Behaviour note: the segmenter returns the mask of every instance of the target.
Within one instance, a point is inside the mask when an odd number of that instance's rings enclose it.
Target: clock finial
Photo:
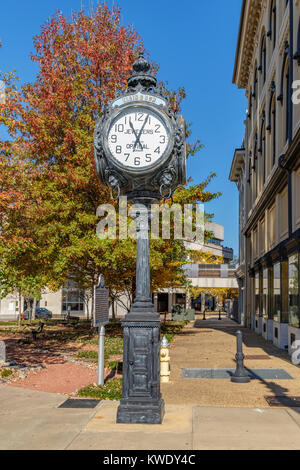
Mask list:
[[[144,50],[142,49],[139,53],[137,60],[133,64],[133,68],[134,74],[130,77],[129,77],[127,82],[129,91],[143,90],[147,91],[156,87],[157,81],[155,77],[149,74],[150,68],[150,64],[144,56]]]

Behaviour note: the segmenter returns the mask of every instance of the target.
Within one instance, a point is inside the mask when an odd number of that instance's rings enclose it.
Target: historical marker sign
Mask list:
[[[109,289],[105,285],[105,280],[103,275],[100,274],[98,284],[94,289],[94,327],[99,327],[108,323],[109,321]]]

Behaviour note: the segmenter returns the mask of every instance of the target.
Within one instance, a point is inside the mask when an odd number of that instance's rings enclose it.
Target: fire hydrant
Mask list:
[[[160,369],[161,383],[164,383],[169,382],[170,370],[170,361],[169,346],[170,346],[166,337],[164,335],[161,342],[160,357]]]

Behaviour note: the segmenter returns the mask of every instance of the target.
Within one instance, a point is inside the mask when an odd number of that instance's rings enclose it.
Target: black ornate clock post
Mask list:
[[[138,423],[161,424],[164,414],[164,404],[160,391],[160,316],[155,312],[150,293],[149,233],[150,205],[166,197],[170,197],[178,185],[185,183],[185,131],[184,122],[177,117],[163,91],[156,87],[156,78],[149,74],[150,65],[141,54],[133,66],[135,73],[129,78],[127,91],[108,104],[97,122],[95,130],[95,161],[100,180],[111,187],[119,195],[126,195],[129,200],[140,206],[137,210],[137,249],[136,276],[136,297],[130,311],[122,322],[124,330],[123,363],[123,393],[117,414],[117,423]],[[131,121],[127,134],[132,133],[127,148],[139,151],[139,158],[135,160],[136,153],[129,155],[132,160],[131,166],[126,166],[123,160],[118,160],[111,150],[113,142],[117,141],[117,136],[109,137],[119,119],[127,113],[139,111],[146,116],[142,123],[133,125]],[[143,131],[147,131],[146,126],[149,116],[157,116],[158,122],[165,126],[168,144],[159,159],[155,156],[155,162],[136,169],[133,165],[144,159],[148,162],[151,156],[143,146]],[[159,142],[165,141],[162,137]]]

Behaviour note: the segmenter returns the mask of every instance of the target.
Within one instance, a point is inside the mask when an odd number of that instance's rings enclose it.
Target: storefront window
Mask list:
[[[299,314],[300,316],[299,309],[299,255],[294,255],[289,258],[289,301],[289,325],[299,328],[300,327]]]
[[[280,322],[281,304],[281,295],[280,274],[280,263],[278,263],[274,265],[273,276],[273,305],[274,317],[274,321]]]
[[[266,317],[268,316],[268,271],[269,270],[265,269],[263,271],[263,293],[262,312],[263,316]]]
[[[259,285],[260,281],[259,277],[259,273],[256,273],[255,276],[255,314],[258,316],[260,312],[260,304]]]

